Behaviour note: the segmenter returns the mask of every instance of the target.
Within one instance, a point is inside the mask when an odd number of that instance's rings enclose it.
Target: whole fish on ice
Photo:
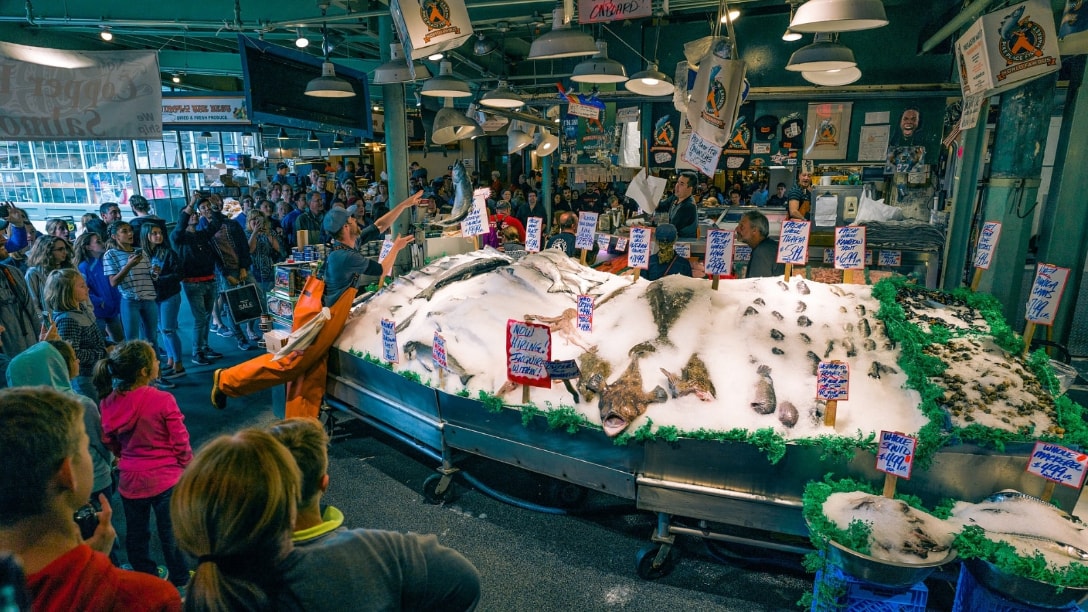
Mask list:
[[[699,358],[697,354],[693,354],[678,376],[660,367],[662,372],[667,377],[669,389],[672,397],[676,398],[691,394],[695,394],[701,401],[713,401],[716,396],[716,391],[709,374],[706,364]]]
[[[445,269],[423,290],[414,297],[423,298],[429,301],[434,295],[436,291],[447,285],[511,264],[513,260],[509,257],[487,246],[485,249],[461,256],[453,263]],[[455,260],[451,257],[451,262]]]
[[[602,426],[607,436],[614,437],[625,431],[631,423],[645,412],[649,404],[665,402],[668,397],[667,392],[659,385],[649,392],[644,391],[638,357],[632,359],[632,361],[624,373],[615,382],[602,384],[598,404]]]

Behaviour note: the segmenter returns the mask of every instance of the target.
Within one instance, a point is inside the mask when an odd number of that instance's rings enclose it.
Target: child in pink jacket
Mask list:
[[[168,578],[179,588],[187,583],[189,575],[188,562],[175,544],[169,508],[174,486],[192,457],[189,435],[184,425],[184,418],[173,396],[150,385],[159,375],[159,362],[150,344],[136,339],[116,345],[95,366],[93,381],[100,396],[104,436],[103,441],[119,458],[119,488],[126,520],[126,548],[129,562],[135,570]],[[158,534],[167,568],[159,568],[150,556],[150,514],[154,511]]]

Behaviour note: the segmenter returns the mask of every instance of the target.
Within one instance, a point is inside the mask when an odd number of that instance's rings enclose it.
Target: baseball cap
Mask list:
[[[325,213],[323,224],[324,231],[331,235],[339,232],[347,222],[349,217],[354,216],[358,207],[354,205],[347,208],[334,207]]]
[[[277,163],[276,168],[277,170],[281,169],[285,169],[289,167],[288,166],[285,162],[281,162]]]
[[[657,242],[671,243],[676,241],[678,234],[677,229],[675,225],[667,223],[657,226],[655,233],[655,238]]]

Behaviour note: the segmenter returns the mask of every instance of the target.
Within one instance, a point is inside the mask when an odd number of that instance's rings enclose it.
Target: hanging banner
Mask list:
[[[676,158],[677,150],[677,142],[680,113],[675,110],[671,104],[654,104],[653,109],[653,130],[650,138],[649,167],[663,167],[672,168]]]
[[[1061,18],[1058,33],[1060,40],[1061,55],[1074,55],[1088,53],[1088,4],[1075,0],[1066,2],[1064,11]]]
[[[164,124],[173,124],[173,128],[180,124],[250,124],[247,114],[244,95],[236,96],[204,96],[164,97],[162,101],[162,120]]]
[[[153,51],[68,51],[0,43],[0,140],[71,140],[156,139],[162,137],[162,97],[157,53]]]
[[[578,24],[584,24],[610,22],[649,17],[652,15],[652,0],[625,0],[618,2],[611,0],[578,0]]]
[[[729,170],[738,170],[747,169],[752,161],[752,154],[755,143],[753,130],[754,104],[746,103],[741,106],[733,126],[732,135],[723,148],[723,152],[718,165],[718,169]],[[769,153],[769,143],[757,143],[762,144],[764,153]]]
[[[686,113],[681,113],[680,118],[680,127],[679,134],[677,138],[677,150],[678,154],[674,166],[675,170],[693,170],[697,167],[688,161],[685,157],[692,147],[692,137],[693,131],[691,123],[688,121]],[[696,143],[697,150],[704,150],[706,147]],[[710,143],[718,152],[720,155],[720,148]]]
[[[713,42],[708,53],[701,60],[688,107],[688,114],[694,130],[703,138],[721,146],[725,145],[730,139],[744,92],[746,65],[743,61],[731,59],[732,48],[728,38],[720,37]]]

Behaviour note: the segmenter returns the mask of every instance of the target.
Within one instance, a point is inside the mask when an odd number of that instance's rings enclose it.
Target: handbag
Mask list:
[[[247,283],[229,289],[223,293],[232,321],[238,324],[259,318],[264,312],[263,304],[260,298],[259,289],[255,284]]]

